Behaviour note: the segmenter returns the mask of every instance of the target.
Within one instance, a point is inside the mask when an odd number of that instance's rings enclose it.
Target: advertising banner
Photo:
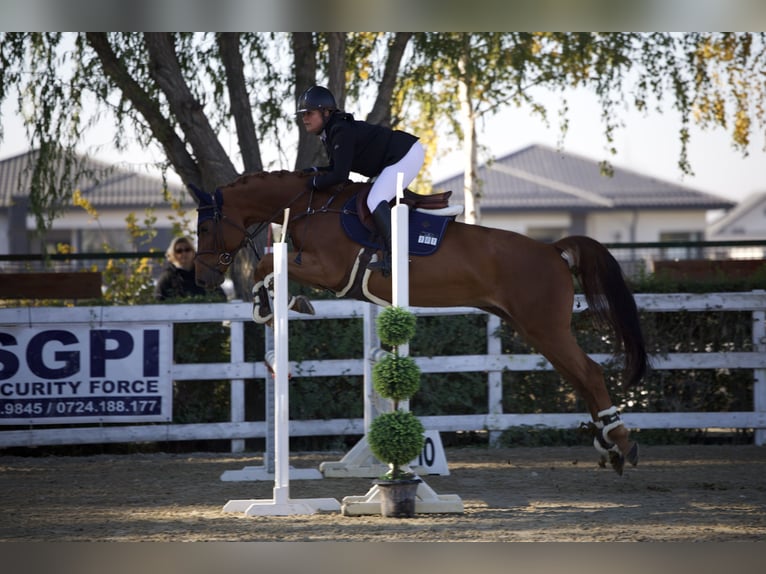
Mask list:
[[[27,425],[105,422],[166,422],[172,420],[172,384],[171,375],[172,353],[172,324],[121,324],[117,325],[101,325],[97,328],[88,325],[47,328],[19,327],[0,327],[0,425]]]

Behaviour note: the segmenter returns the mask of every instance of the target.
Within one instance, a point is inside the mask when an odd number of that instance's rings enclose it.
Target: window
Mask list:
[[[699,246],[693,244],[704,240],[704,235],[702,231],[696,231],[682,232],[677,231],[673,232],[660,232],[659,239],[661,243],[679,243],[679,247],[671,246],[661,248],[661,259],[673,260],[694,259],[698,259],[702,258],[702,250]]]

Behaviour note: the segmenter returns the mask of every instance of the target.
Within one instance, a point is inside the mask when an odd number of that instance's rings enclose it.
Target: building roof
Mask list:
[[[766,238],[766,191],[753,193],[744,198],[736,207],[711,224],[708,228],[708,237],[712,239],[757,239]]]
[[[156,207],[167,204],[163,196],[163,182],[161,178],[129,171],[101,161],[87,158],[80,158],[88,175],[79,178],[76,187],[95,208],[111,207],[116,208]],[[32,150],[0,161],[0,209],[10,206],[15,198],[28,196],[31,185],[32,169],[38,155],[39,150]],[[167,186],[173,197],[182,200],[183,205],[193,205],[193,201],[181,186],[168,182]]]
[[[555,210],[588,211],[611,209],[731,209],[735,203],[710,194],[620,168],[614,167],[612,177],[602,175],[600,162],[542,145],[531,145],[478,168],[478,177],[481,181],[481,208],[485,211],[524,210],[547,211]],[[453,203],[462,204],[463,172],[434,184],[434,190],[456,190],[451,199]]]

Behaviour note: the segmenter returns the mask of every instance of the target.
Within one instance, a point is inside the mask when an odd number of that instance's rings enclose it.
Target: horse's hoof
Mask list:
[[[625,462],[625,457],[621,454],[610,450],[609,455],[609,461],[612,467],[618,474],[618,475],[622,476]]]
[[[634,466],[638,465],[639,455],[639,448],[638,443],[633,443],[633,445],[629,451],[625,456],[628,462],[630,462]]]
[[[294,311],[305,314],[311,315],[315,315],[315,310],[309,299],[302,295],[298,295],[293,298],[293,302],[290,308]]]
[[[266,325],[271,326],[273,318],[273,314],[269,314],[265,316],[262,316],[254,311],[253,315],[253,319],[256,324]]]
[[[253,306],[252,316],[255,323],[260,324],[270,324],[273,318],[273,313],[268,305],[260,305],[256,302]]]

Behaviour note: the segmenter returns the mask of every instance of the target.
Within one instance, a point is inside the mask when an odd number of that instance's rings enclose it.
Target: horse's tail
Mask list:
[[[649,363],[635,299],[625,281],[620,265],[606,248],[600,243],[588,237],[582,236],[572,236],[561,239],[554,244],[562,252],[562,256],[568,261],[572,272],[579,281],[590,310],[594,313],[596,321],[605,324],[613,329],[617,337],[618,345],[622,343],[625,359],[624,382],[628,386],[638,383],[647,371]]]

